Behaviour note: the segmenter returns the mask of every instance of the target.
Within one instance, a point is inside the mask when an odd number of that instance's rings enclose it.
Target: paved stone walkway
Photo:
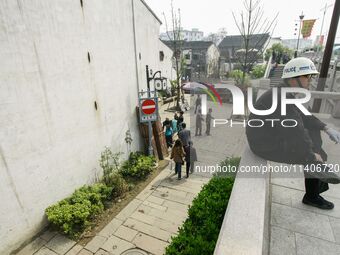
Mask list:
[[[151,254],[163,254],[165,249],[172,237],[176,234],[178,228],[187,217],[187,209],[203,185],[209,181],[208,177],[192,174],[189,179],[184,178],[178,182],[173,171],[168,168],[160,173],[138,196],[133,200],[101,231],[84,247],[81,246],[59,234],[47,231],[19,252],[18,255],[66,255],[109,255],[119,255],[126,250],[137,247]]]
[[[271,178],[272,199],[271,212],[271,232],[270,255],[340,255],[340,185],[334,185],[330,184],[330,189],[321,195],[335,204],[334,210],[323,210],[306,205],[301,202],[305,191],[303,173],[297,178]],[[340,145],[337,145],[330,141],[327,135],[323,133],[324,150],[328,153],[328,163],[339,164]],[[327,123],[331,123],[330,126],[335,126],[340,129],[340,120],[321,118]]]

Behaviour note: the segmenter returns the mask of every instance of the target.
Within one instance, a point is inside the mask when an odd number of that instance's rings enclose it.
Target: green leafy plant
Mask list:
[[[213,254],[213,253],[222,223],[234,182],[234,178],[216,177],[215,175],[202,189],[198,195],[193,201],[192,205],[188,211],[189,216],[180,229],[179,227],[179,232],[177,236],[172,238],[170,245],[166,249],[166,255],[175,255],[179,254],[186,255],[190,255]]]
[[[240,163],[241,158],[239,157],[226,157],[226,159],[225,159],[219,163],[219,167],[220,165],[223,170],[223,168],[228,169],[238,169],[238,167]],[[236,172],[228,171],[224,171],[220,172],[216,172],[214,175],[214,176],[223,177],[231,176],[235,177],[236,176]]]
[[[128,190],[128,185],[124,179],[120,174],[119,172],[120,166],[120,157],[123,153],[114,153],[107,147],[105,147],[105,149],[101,154],[100,162],[99,162],[101,167],[103,170],[103,182],[108,186],[112,188],[112,196],[114,197],[118,197]]]
[[[262,78],[264,76],[266,69],[266,65],[258,65],[256,66],[255,66],[251,72],[251,76],[254,78],[259,79],[257,78]]]
[[[100,183],[95,184],[90,186],[84,186],[77,190],[69,197],[60,201],[56,204],[49,207],[45,210],[46,215],[49,222],[50,222],[57,228],[64,233],[72,237],[76,237],[89,225],[90,219],[99,213],[103,211],[104,207],[104,202],[110,198],[112,193],[112,188],[108,187],[104,184]]]
[[[243,72],[241,70],[237,69],[232,71],[231,70],[230,76],[234,79],[236,87],[237,86],[242,86],[242,84]],[[246,86],[250,86],[250,78],[248,74],[246,73],[245,72],[244,85]]]
[[[152,172],[154,168],[155,158],[152,156],[146,156],[144,155],[140,152],[133,152],[129,154],[129,159],[123,163],[121,168],[120,171],[121,175],[125,177],[130,177],[136,179],[142,179],[146,177]]]

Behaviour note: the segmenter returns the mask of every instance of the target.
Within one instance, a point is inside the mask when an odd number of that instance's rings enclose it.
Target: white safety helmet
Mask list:
[[[309,75],[318,74],[318,72],[314,64],[310,59],[303,57],[299,57],[291,60],[286,64],[283,70],[282,80],[283,79],[284,79],[296,77],[305,75]]]

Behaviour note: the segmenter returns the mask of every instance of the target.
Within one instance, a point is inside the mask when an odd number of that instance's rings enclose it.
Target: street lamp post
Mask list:
[[[297,47],[294,55],[296,59],[297,55],[299,48],[299,43],[301,30],[302,22],[304,17],[303,12],[302,12],[300,16],[299,15],[300,21],[299,31],[298,34]]]

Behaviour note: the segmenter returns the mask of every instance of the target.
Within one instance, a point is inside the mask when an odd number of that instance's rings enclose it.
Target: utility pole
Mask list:
[[[332,5],[333,7],[333,4],[329,5],[326,4],[328,3],[326,3],[324,8],[319,11],[322,11],[323,9],[323,15],[321,27],[320,31],[319,40],[318,46],[317,49],[316,56],[319,57],[319,53],[321,49],[322,46],[320,42],[321,42],[322,31],[323,31],[324,20],[326,13],[327,9],[331,7]]]
[[[332,53],[334,43],[338,25],[340,10],[340,0],[336,0],[333,11],[330,27],[325,49],[321,68],[318,83],[316,90],[319,91],[323,91],[325,86],[325,82],[327,78],[328,71]],[[320,111],[321,103],[321,99],[315,99],[313,105],[312,111],[314,112],[318,112]]]

